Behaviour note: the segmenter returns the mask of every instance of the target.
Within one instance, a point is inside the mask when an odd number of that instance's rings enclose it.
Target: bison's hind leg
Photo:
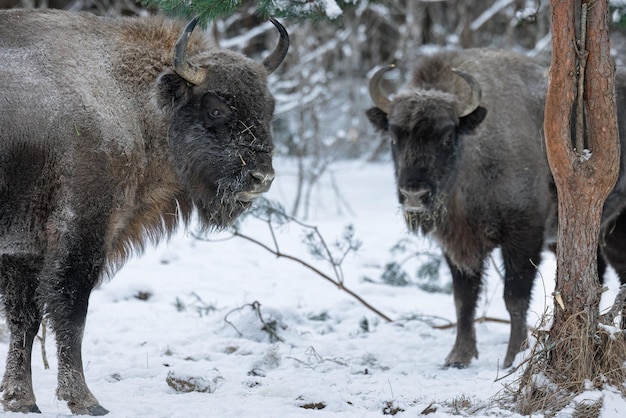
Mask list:
[[[503,365],[504,369],[510,367],[513,363],[517,354],[521,349],[527,338],[527,316],[534,280],[541,260],[542,236],[543,232],[539,229],[535,235],[528,233],[526,239],[518,242],[525,242],[524,248],[517,246],[502,245],[502,253],[505,269],[504,301],[511,319],[511,327],[509,341]]]
[[[28,254],[1,254],[0,259],[0,291],[5,312],[7,325],[10,332],[10,340],[5,373],[0,388],[3,393],[2,403],[6,411],[19,412],[40,412],[37,406],[32,384],[31,365],[31,357],[33,341],[38,331],[41,320],[41,313],[35,298],[39,275],[42,267],[42,257]]]

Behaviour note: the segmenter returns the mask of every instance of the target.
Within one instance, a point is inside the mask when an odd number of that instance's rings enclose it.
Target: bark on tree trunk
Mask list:
[[[550,354],[550,365],[554,372],[567,380],[572,371],[593,373],[594,349],[594,337],[596,330],[600,297],[597,267],[597,252],[601,213],[604,202],[616,182],[619,168],[619,147],[614,84],[614,67],[610,59],[608,34],[609,24],[608,0],[583,1],[551,0],[552,26],[552,59],[549,76],[544,125],[548,158],[557,188],[559,218],[557,252],[557,281],[555,295],[554,322],[550,332],[550,341],[558,343]],[[575,2],[581,13],[575,16]],[[570,126],[574,126],[577,141]],[[576,376],[590,379],[592,376]]]

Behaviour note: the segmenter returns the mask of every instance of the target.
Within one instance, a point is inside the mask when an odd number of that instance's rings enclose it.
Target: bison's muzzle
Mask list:
[[[270,189],[272,183],[275,177],[275,172],[272,170],[268,172],[260,171],[255,171],[250,174],[253,179],[254,189],[249,191],[239,192],[236,197],[238,201],[245,202],[251,202],[262,194],[266,192]]]
[[[442,203],[442,200],[435,195],[435,191],[430,187],[425,185],[421,186],[408,188],[402,187],[398,188],[399,200],[403,211],[406,224],[408,229],[413,232],[418,232],[420,229],[425,232],[433,231],[441,221],[445,213],[445,207]]]
[[[410,212],[417,212],[419,213],[427,211],[432,203],[432,197],[433,195],[430,189],[423,187],[425,188],[411,189],[399,188],[400,202],[402,205],[404,210]]]

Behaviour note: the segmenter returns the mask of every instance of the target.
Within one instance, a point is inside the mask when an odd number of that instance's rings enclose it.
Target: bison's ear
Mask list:
[[[479,126],[487,115],[487,109],[479,105],[473,112],[468,115],[461,118],[459,127],[461,134],[470,133]]]
[[[164,107],[169,106],[174,107],[186,101],[186,99],[192,94],[192,86],[188,82],[173,71],[168,71],[159,76],[157,83],[159,106]]]
[[[376,130],[384,132],[388,130],[389,126],[387,114],[377,107],[372,107],[366,111],[366,115]]]

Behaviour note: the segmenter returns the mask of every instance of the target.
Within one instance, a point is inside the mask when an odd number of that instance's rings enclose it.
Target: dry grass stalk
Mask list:
[[[573,414],[575,418],[599,418],[603,403],[603,399],[600,398],[590,402],[581,402],[576,405]]]
[[[541,412],[547,417],[553,416],[565,408],[573,408],[574,417],[581,418],[598,417],[602,406],[602,397],[593,403],[576,401],[577,395],[589,390],[601,390],[607,386],[612,386],[626,395],[626,332],[614,325],[615,318],[612,314],[601,317],[594,338],[589,338],[585,330],[590,329],[588,322],[588,313],[583,311],[571,316],[563,325],[565,329],[560,335],[567,336],[557,341],[550,341],[548,332],[539,330],[532,333],[537,342],[532,348],[530,356],[526,361],[526,368],[519,379],[514,384],[517,388],[507,387],[518,412],[525,415],[531,415]],[[624,308],[623,292],[620,292],[610,312],[622,312]],[[567,368],[562,364],[554,364],[555,357],[567,362]],[[567,356],[550,356],[556,349]],[[588,352],[594,352],[590,362],[584,360]],[[557,374],[554,370],[567,370],[567,374]]]

